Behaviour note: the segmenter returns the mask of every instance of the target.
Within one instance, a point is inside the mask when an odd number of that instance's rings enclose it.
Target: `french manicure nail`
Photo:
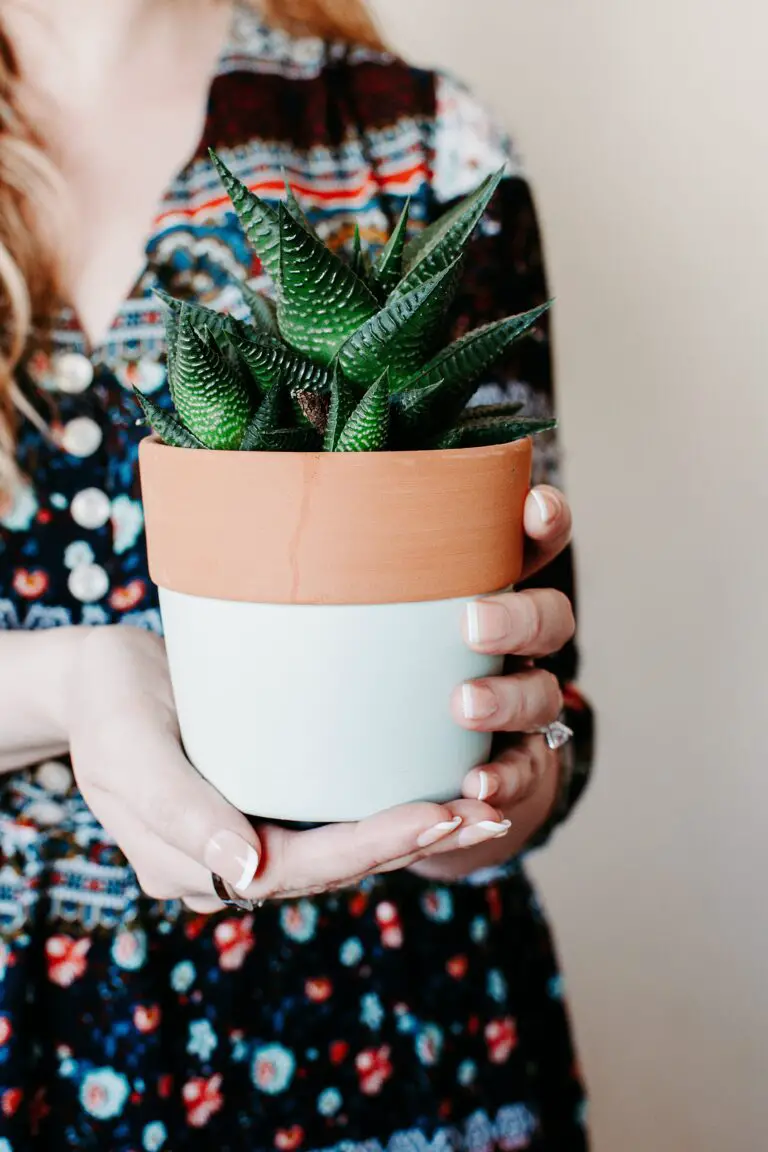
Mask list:
[[[467,618],[467,638],[471,644],[487,644],[504,639],[510,631],[510,620],[506,608],[501,604],[488,601],[472,601],[467,604],[466,614]]]
[[[479,777],[479,785],[477,799],[480,801],[484,801],[497,792],[499,784],[497,777],[488,773],[486,770],[481,769],[478,773]]]
[[[545,525],[551,522],[555,517],[557,513],[557,509],[553,501],[544,496],[544,494],[536,489],[532,489],[531,494],[538,507],[542,521]]]
[[[445,838],[457,829],[462,824],[462,817],[458,816],[449,821],[442,822],[437,824],[420,835],[417,840],[418,847],[423,848],[429,847]]]
[[[490,840],[506,836],[511,826],[511,821],[506,820],[499,822],[486,820],[462,829],[458,838],[458,842],[461,847],[471,847]]]
[[[259,854],[255,847],[250,844],[237,834],[229,830],[223,830],[212,837],[206,848],[204,857],[206,866],[210,871],[217,874],[229,883],[239,892],[245,892],[254,879],[259,863]]]
[[[494,715],[498,709],[498,705],[495,695],[489,688],[473,683],[469,683],[462,686],[462,708],[465,718],[469,720],[482,720],[487,719]]]

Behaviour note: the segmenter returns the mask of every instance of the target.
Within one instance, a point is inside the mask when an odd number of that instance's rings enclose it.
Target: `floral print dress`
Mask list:
[[[67,763],[56,761],[0,779],[0,1152],[72,1148],[129,1152],[193,1149],[368,1152],[543,1149],[570,1152],[586,1148],[583,1094],[569,1032],[561,980],[545,920],[519,860],[455,885],[434,885],[407,873],[378,878],[341,894],[204,917],[144,897],[124,856],[86,808]],[[246,314],[233,280],[245,273],[256,288],[266,287],[206,157],[211,144],[246,183],[268,198],[280,198],[284,167],[317,228],[338,247],[350,246],[355,219],[368,243],[379,245],[409,195],[416,228],[506,161],[509,173],[475,243],[455,316],[456,331],[535,305],[546,294],[535,215],[517,157],[461,85],[391,58],[269,32],[251,16],[239,12],[212,88],[206,129],[195,156],[167,191],[147,245],[145,270],[101,347],[89,351],[71,313],[60,317],[52,349],[31,355],[19,383],[54,435],[23,422],[19,452],[27,482],[0,514],[0,628],[28,629],[117,623],[160,631],[156,593],[148,577],[135,453],[142,434],[132,385],[167,404],[163,335],[154,287]],[[547,341],[523,344],[478,399],[521,398],[530,413],[548,413],[552,402]],[[589,757],[589,712],[571,687],[567,689],[583,770]],[[556,445],[551,437],[538,445],[537,475],[556,481]],[[551,663],[567,686],[576,672],[571,645]],[[568,554],[543,579],[572,592]]]

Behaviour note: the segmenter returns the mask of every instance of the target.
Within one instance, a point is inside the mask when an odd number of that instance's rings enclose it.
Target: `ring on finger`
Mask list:
[[[265,900],[251,900],[238,894],[223,878],[216,873],[212,873],[213,887],[217,897],[228,907],[232,907],[244,912],[251,912],[264,906]]]
[[[530,734],[539,734],[544,736],[548,746],[553,751],[558,750],[563,747],[573,738],[574,734],[573,730],[564,723],[558,720],[547,725],[538,727],[532,730]]]

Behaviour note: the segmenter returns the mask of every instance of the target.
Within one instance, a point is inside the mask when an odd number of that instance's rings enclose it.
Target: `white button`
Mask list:
[[[79,353],[69,352],[55,356],[53,363],[53,377],[56,387],[62,392],[69,394],[79,394],[87,390],[93,380],[94,370],[91,361],[85,356]]]
[[[59,761],[46,761],[39,766],[35,774],[35,782],[49,792],[54,793],[64,793],[68,791],[73,781],[72,772],[67,766]]]
[[[53,801],[40,800],[34,802],[24,809],[24,816],[39,826],[53,826],[61,823],[66,814],[65,809],[59,804]]]
[[[68,581],[68,586],[71,593],[77,600],[86,603],[98,601],[104,597],[109,588],[109,578],[104,568],[95,564],[77,566],[71,571]]]
[[[100,446],[104,435],[96,422],[89,417],[78,417],[66,424],[61,435],[61,442],[64,449],[69,454],[82,458],[92,455]]]
[[[111,512],[111,504],[107,494],[97,488],[89,488],[79,491],[72,500],[70,509],[73,520],[81,527],[92,531],[102,527],[109,520]]]

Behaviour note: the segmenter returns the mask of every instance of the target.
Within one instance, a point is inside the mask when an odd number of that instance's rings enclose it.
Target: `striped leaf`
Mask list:
[[[465,409],[460,418],[462,424],[495,418],[508,418],[516,415],[522,411],[524,405],[518,402],[497,404],[473,405]]]
[[[323,364],[329,364],[347,338],[378,311],[378,303],[368,288],[358,278],[349,266],[318,239],[306,233],[281,205],[279,209],[280,261],[278,320],[282,336],[292,347]]]
[[[403,269],[403,257],[406,241],[411,201],[410,196],[406,201],[396,227],[386,245],[379,254],[373,264],[369,280],[370,286],[380,299],[385,300],[396,288],[401,278]]]
[[[284,203],[287,210],[297,224],[299,224],[305,231],[311,235],[316,236],[316,232],[302,208],[293,191],[286,174],[284,172],[284,182],[286,195]]]
[[[340,364],[347,377],[362,385],[369,385],[379,379],[385,370],[389,370],[390,386],[394,392],[411,378],[427,355],[437,329],[443,321],[458,284],[459,268],[458,263],[405,295],[392,298],[389,303],[351,336],[339,353]]]
[[[181,448],[204,449],[205,445],[195,436],[172,414],[159,407],[155,402],[134,387],[134,392],[145,416],[146,420],[155,434],[167,445]]]
[[[403,256],[403,261],[406,279],[445,250],[445,260],[442,267],[458,258],[483,216],[504,175],[504,168],[485,180],[475,192],[461,200],[407,243]],[[439,267],[430,272],[425,268],[418,275],[422,277],[435,274]],[[397,290],[405,290],[404,283]]]
[[[358,399],[355,391],[340,371],[338,361],[335,361],[331,387],[331,400],[324,442],[324,451],[335,451],[341,435],[357,404]]]
[[[230,199],[246,236],[256,252],[263,267],[276,283],[280,272],[280,237],[277,212],[236,178],[214,151],[210,150],[210,156],[225,190]]]
[[[355,274],[361,281],[365,282],[366,276],[366,271],[365,258],[359,224],[355,224],[353,240],[353,251],[351,261],[351,267]]]
[[[265,435],[260,450],[274,452],[278,451],[299,453],[320,451],[322,447],[322,436],[312,427],[307,427],[298,428],[278,429]]]
[[[198,333],[187,312],[182,310],[174,358],[174,370],[170,380],[171,395],[178,415],[185,426],[208,448],[225,450],[238,448],[247,424],[250,408],[248,393],[240,377],[210,337],[206,342]]]
[[[557,423],[554,419],[519,418],[481,421],[460,428],[460,442],[462,447],[475,447],[513,442],[540,433],[554,429]]]
[[[266,446],[269,436],[281,428],[289,410],[289,394],[284,379],[279,379],[267,393],[245,429],[239,446],[241,451],[267,450]]]
[[[385,448],[389,429],[389,390],[386,373],[366,393],[349,418],[337,442],[336,451],[345,452],[378,451]]]
[[[239,287],[244,300],[250,311],[257,332],[278,337],[279,331],[277,323],[276,306],[273,301],[261,293],[257,292],[246,281],[239,281]]]
[[[324,366],[307,359],[286,346],[277,338],[260,334],[246,342],[239,340],[236,345],[237,351],[261,391],[268,391],[279,378],[285,377],[292,388],[318,392],[330,392],[332,372]]]
[[[550,306],[551,302],[520,315],[492,323],[469,333],[438,354],[417,377],[411,379],[406,390],[400,393],[398,411],[400,423],[409,428],[412,434],[453,423],[457,419],[474,392],[479,378],[505,353],[510,346],[531,328]]]

